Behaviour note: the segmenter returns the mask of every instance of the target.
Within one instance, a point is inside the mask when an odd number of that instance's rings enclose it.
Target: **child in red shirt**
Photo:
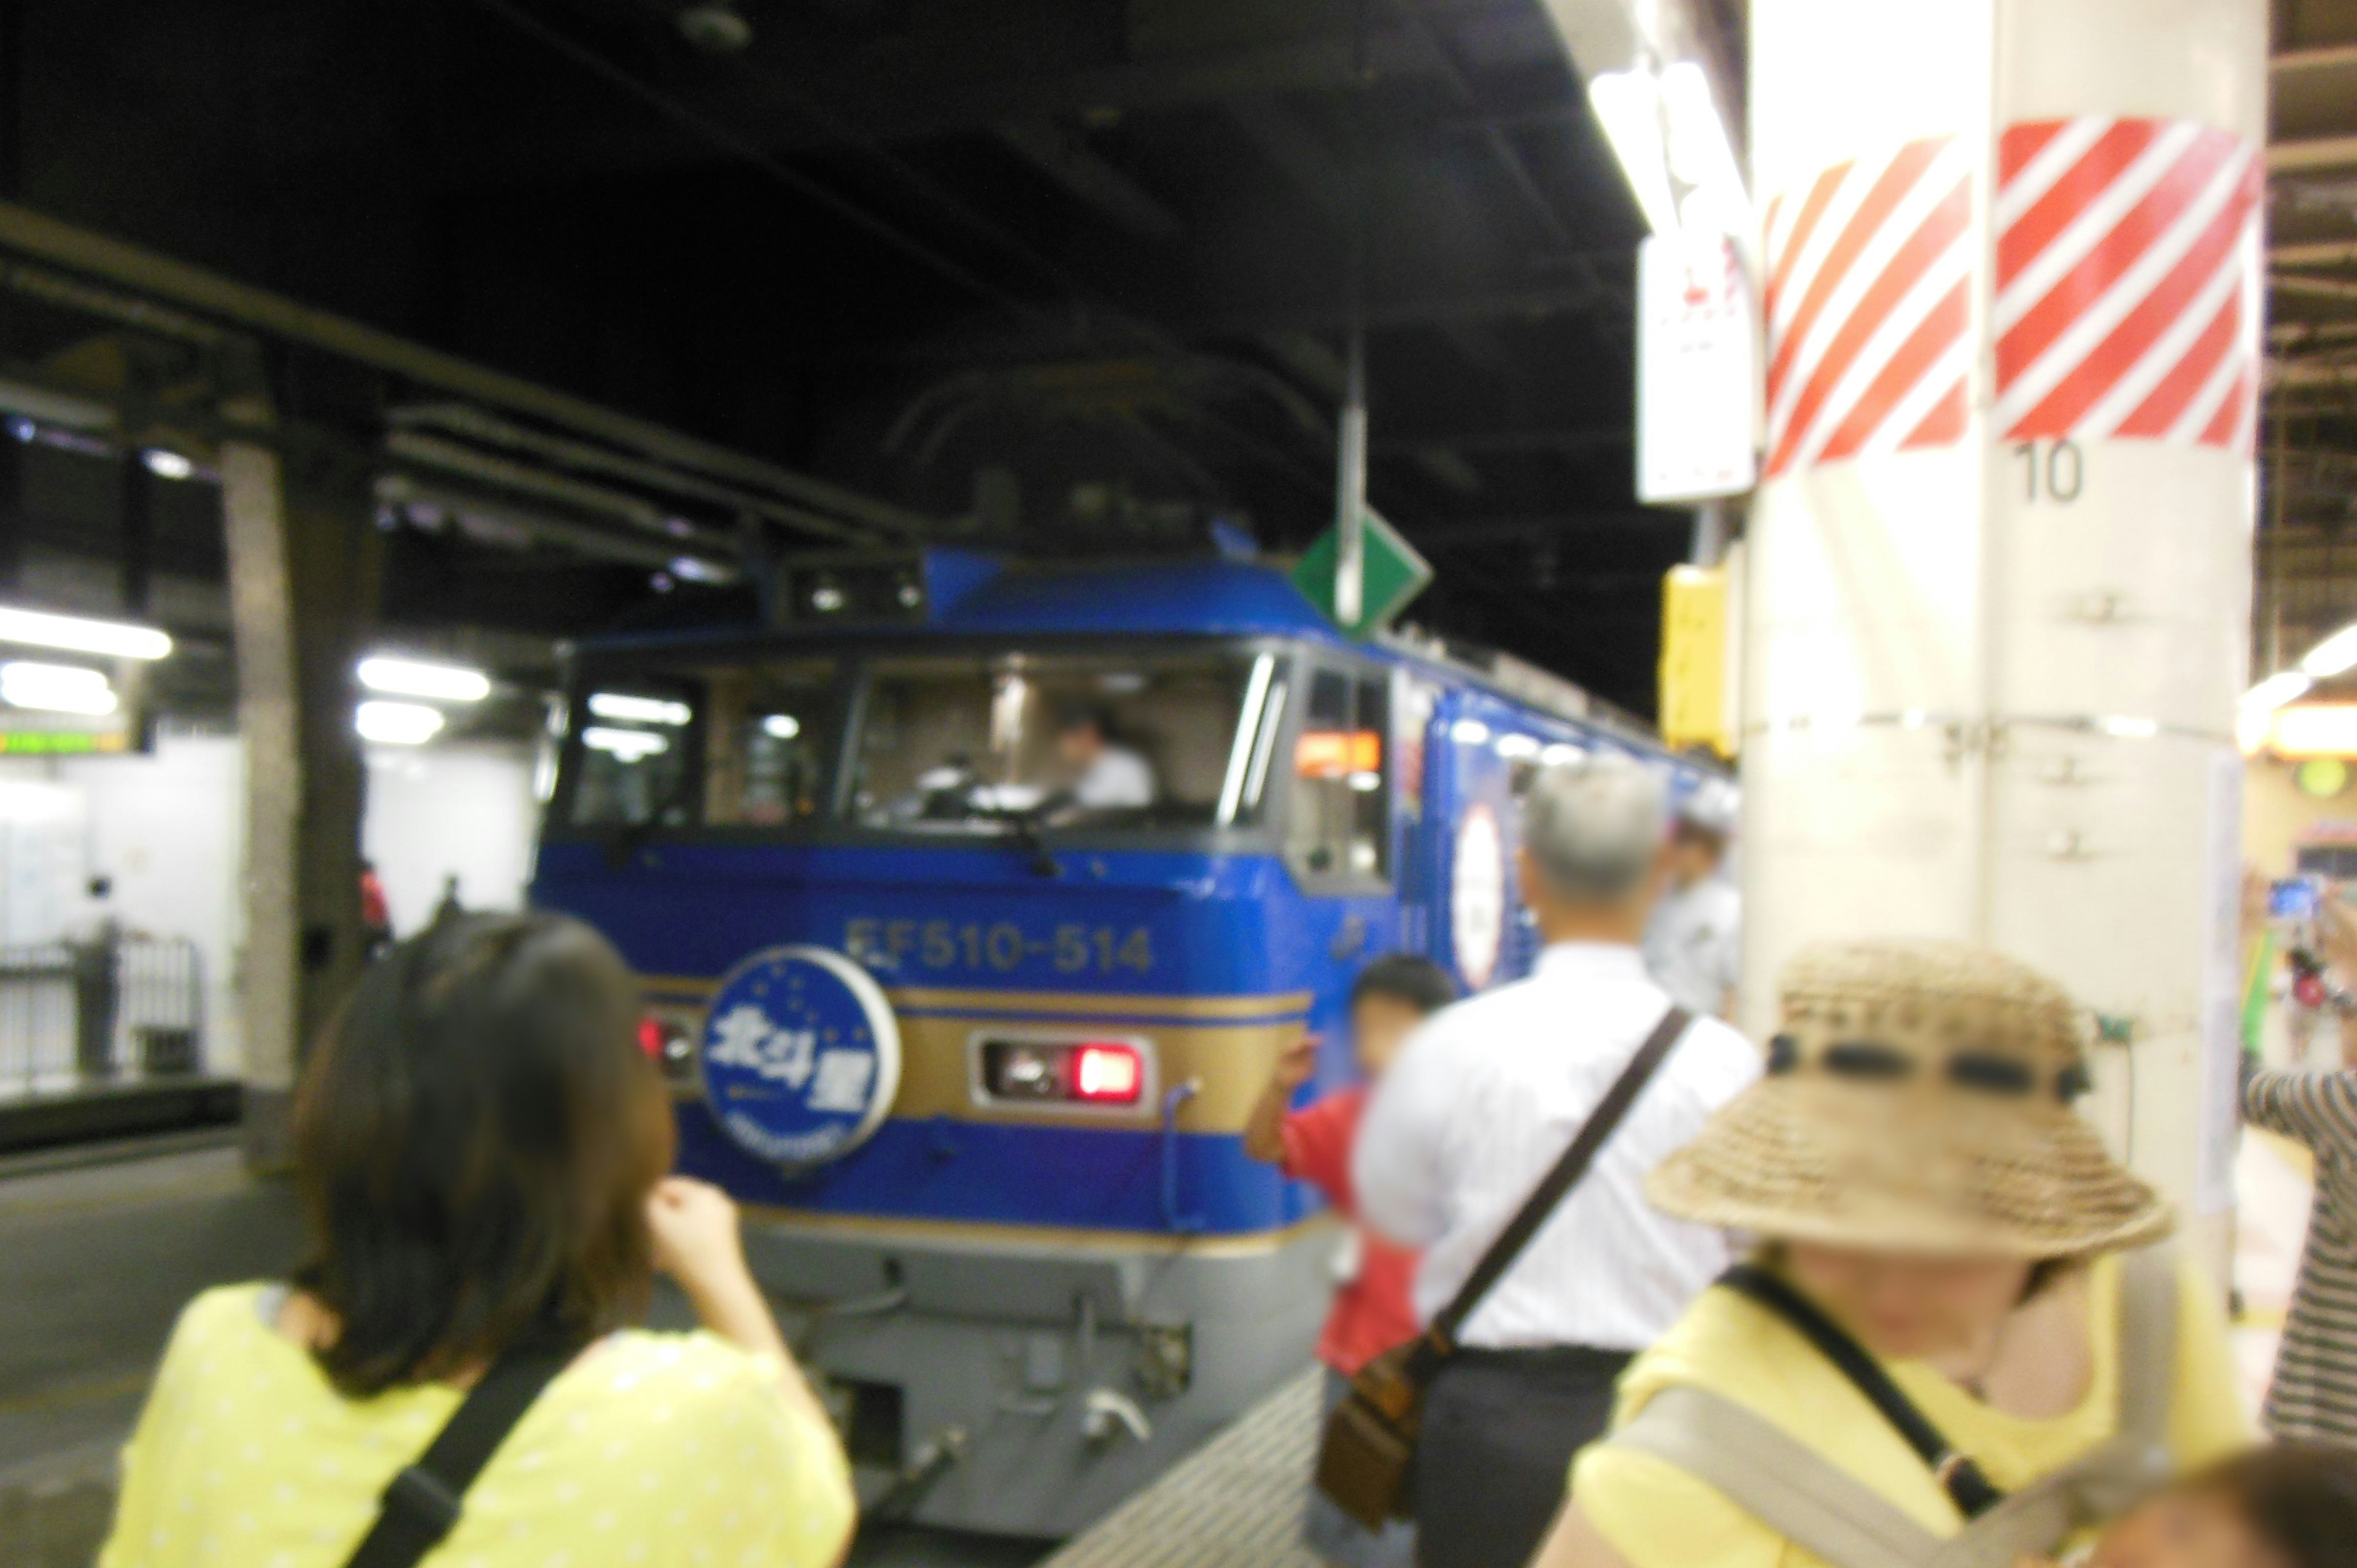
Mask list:
[[[1353,1226],[1337,1265],[1339,1287],[1315,1353],[1326,1366],[1328,1409],[1348,1391],[1350,1378],[1374,1357],[1415,1337],[1419,1328],[1410,1294],[1418,1258],[1358,1226],[1351,1174],[1351,1149],[1371,1087],[1423,1019],[1456,999],[1455,988],[1443,972],[1423,958],[1396,953],[1373,961],[1356,977],[1350,998],[1350,1026],[1354,1057],[1363,1080],[1294,1111],[1289,1102],[1314,1070],[1318,1040],[1308,1036],[1284,1052],[1246,1123],[1243,1145],[1252,1157],[1278,1165],[1286,1176],[1315,1185]],[[1413,1561],[1413,1529],[1397,1520],[1380,1533],[1369,1530],[1312,1489],[1304,1531],[1305,1541],[1325,1562],[1341,1568],[1402,1568]]]

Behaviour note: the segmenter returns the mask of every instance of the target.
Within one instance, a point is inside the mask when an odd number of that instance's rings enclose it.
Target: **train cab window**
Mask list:
[[[1013,650],[880,658],[872,668],[852,753],[851,814],[857,824],[875,829],[949,834],[1009,832],[1028,824],[1120,829],[1210,826],[1222,816],[1224,783],[1247,695],[1267,684],[1247,650],[1046,656]]]
[[[826,659],[722,665],[597,679],[582,697],[575,713],[579,736],[568,800],[570,821],[576,827],[780,827],[824,815],[829,806],[832,763],[840,733],[835,665]]]
[[[571,819],[576,826],[685,826],[694,821],[696,807],[689,793],[690,744],[700,690],[686,681],[630,678],[599,682],[581,700],[576,719],[580,736],[569,800]]]
[[[1390,864],[1388,683],[1380,677],[1355,677],[1322,668],[1310,674],[1301,725],[1295,743],[1293,796],[1286,838],[1287,858],[1297,873],[1311,878],[1379,879],[1389,875]]]
[[[704,822],[708,826],[780,826],[823,816],[830,805],[829,783],[839,735],[833,661],[813,660],[712,671],[708,677]]]

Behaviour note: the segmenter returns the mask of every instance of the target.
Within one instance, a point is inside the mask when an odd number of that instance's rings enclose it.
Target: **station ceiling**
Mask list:
[[[1540,0],[412,0],[400,6],[299,0],[0,0],[0,197],[877,501],[893,542],[932,536],[1062,555],[1192,545],[1214,517],[1244,521],[1271,550],[1298,548],[1331,518],[1334,430],[1355,257],[1372,388],[1372,499],[1441,570],[1415,617],[1452,635],[1501,645],[1641,711],[1651,703],[1660,572],[1686,549],[1687,520],[1631,498],[1631,263],[1641,226]],[[2357,0],[2276,0],[2268,217],[2270,360],[2263,450],[2256,662],[2278,663],[2357,612]],[[391,542],[386,613],[394,621],[576,636],[673,605],[650,550],[497,549],[492,516],[472,534],[403,527]],[[577,467],[484,435],[481,407],[395,378],[359,383],[297,365],[289,403],[403,446],[401,481],[431,502],[434,453]],[[75,483],[45,454],[25,480],[32,544],[99,549],[122,510],[121,479]],[[156,347],[44,319],[19,298],[0,313],[0,358],[77,370]],[[218,574],[218,542],[192,501],[149,497],[156,573]],[[627,502],[719,527],[708,472],[651,486],[600,461]],[[1740,81],[1741,0],[1695,0],[1721,81]],[[735,19],[742,48],[707,47]]]
[[[396,6],[285,0],[0,0],[8,113],[0,115],[0,191],[29,208],[886,501],[941,533],[1054,553],[1167,548],[1200,540],[1213,517],[1244,521],[1270,549],[1298,548],[1331,520],[1335,424],[1354,263],[1368,338],[1372,502],[1435,560],[1440,582],[1414,615],[1447,632],[1506,647],[1641,710],[1651,706],[1661,571],[1685,552],[1690,520],[1631,499],[1631,268],[1641,225],[1539,0],[759,0],[683,7],[677,0],[416,0]],[[515,563],[495,595],[443,542],[404,535],[388,585],[391,614],[471,613],[576,634],[637,611],[655,575],[638,565]],[[1704,11],[1730,39],[1740,22],[1729,0]],[[745,47],[709,46],[730,12]]]

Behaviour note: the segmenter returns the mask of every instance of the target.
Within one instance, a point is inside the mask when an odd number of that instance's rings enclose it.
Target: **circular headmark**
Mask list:
[[[888,1114],[899,1086],[902,1061],[897,1022],[881,988],[865,970],[841,953],[815,946],[780,946],[752,954],[728,973],[715,994],[705,1028],[699,1068],[707,1101],[723,1128],[737,1144],[761,1159],[790,1166],[811,1166],[840,1158],[871,1136]]]
[[[1506,910],[1503,841],[1497,817],[1487,805],[1476,804],[1467,811],[1458,828],[1452,861],[1450,915],[1453,954],[1461,977],[1469,992],[1484,989],[1494,976],[1501,954]]]

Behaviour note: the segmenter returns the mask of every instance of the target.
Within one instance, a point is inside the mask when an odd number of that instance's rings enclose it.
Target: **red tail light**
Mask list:
[[[665,1054],[666,1032],[662,1023],[652,1015],[641,1018],[638,1030],[638,1041],[640,1047],[648,1057],[660,1062]]]
[[[1073,1083],[1076,1097],[1083,1101],[1101,1103],[1131,1103],[1138,1101],[1143,1082],[1143,1065],[1138,1053],[1129,1046],[1092,1044],[1082,1046],[1076,1052]]]
[[[1147,1042],[1115,1039],[1071,1040],[984,1039],[973,1058],[978,1101],[988,1104],[1063,1106],[1074,1109],[1112,1110],[1140,1105],[1147,1100],[1153,1080],[1152,1047]]]

